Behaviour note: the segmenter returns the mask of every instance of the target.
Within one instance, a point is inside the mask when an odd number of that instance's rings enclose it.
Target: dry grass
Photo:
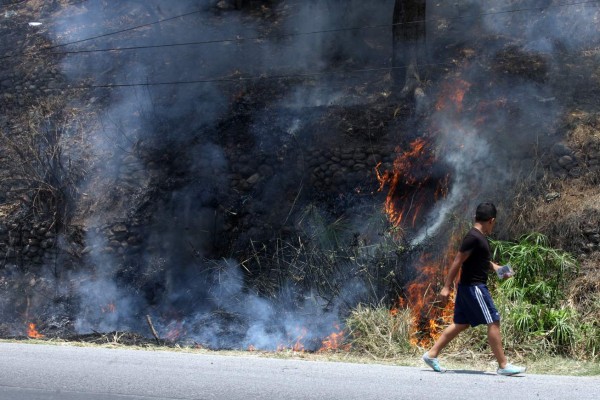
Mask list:
[[[593,114],[578,110],[576,110],[569,114],[567,119],[567,123],[573,126],[568,135],[569,143],[575,148],[581,149],[585,146],[589,146],[591,144],[600,142],[600,114]]]
[[[548,175],[533,187],[529,185],[524,185],[517,191],[511,214],[508,219],[510,224],[509,233],[512,237],[518,237],[527,232],[541,232],[550,238],[553,244],[576,253],[580,253],[583,236],[582,229],[585,226],[600,226],[600,174],[589,169],[588,163],[590,154],[600,152],[600,113],[592,113],[580,110],[574,110],[567,115],[564,122],[565,138],[566,144],[572,149],[581,169],[581,177],[561,180]],[[557,193],[561,196],[557,198],[546,198],[549,193]]]
[[[407,309],[400,309],[396,310],[392,313],[387,307],[381,306],[373,308],[360,305],[354,309],[346,321],[347,326],[350,332],[350,342],[354,350],[368,355],[375,359],[385,359],[394,358],[412,352],[410,340],[413,321],[411,310]]]
[[[588,226],[600,226],[600,187],[579,181],[562,182],[558,181],[551,184],[546,188],[545,193],[556,192],[561,196],[548,202],[543,195],[523,201],[521,207],[515,207],[509,219],[516,221],[511,229],[513,235],[519,236],[525,232],[539,232],[551,238],[552,244],[577,254],[581,253],[584,240],[583,227]]]

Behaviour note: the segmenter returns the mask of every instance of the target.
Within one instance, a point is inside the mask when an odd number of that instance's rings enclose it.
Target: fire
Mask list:
[[[376,167],[377,178],[380,184],[379,191],[387,187],[387,195],[384,208],[391,225],[402,233],[408,228],[414,228],[421,223],[423,214],[437,201],[447,197],[452,177],[448,174],[442,176],[435,173],[439,163],[436,158],[432,137],[451,135],[451,140],[445,141],[446,147],[437,149],[437,152],[446,152],[448,146],[456,146],[456,151],[464,151],[464,144],[461,140],[466,134],[474,134],[478,130],[463,126],[463,119],[458,117],[466,106],[473,107],[467,103],[468,97],[472,84],[458,76],[454,76],[443,83],[435,107],[437,111],[443,112],[443,118],[433,119],[429,135],[413,140],[402,152],[399,148],[391,171],[380,172],[381,164]],[[396,315],[399,309],[407,308],[411,310],[413,317],[412,343],[416,346],[427,347],[440,336],[442,331],[452,320],[454,301],[454,292],[447,303],[443,305],[438,296],[447,269],[454,258],[458,239],[455,235],[451,235],[446,249],[440,253],[441,257],[434,254],[423,254],[416,266],[417,278],[408,284],[402,297],[390,310],[391,315]],[[442,122],[443,128],[436,124]]]
[[[337,331],[332,333],[322,341],[322,345],[318,352],[322,352],[336,350],[340,350],[347,351],[351,348],[349,344],[343,344],[346,335],[343,329],[340,329],[339,325],[335,324],[334,327]]]
[[[306,335],[307,335],[308,331],[305,327],[301,328],[300,333],[296,340],[295,344],[291,347],[294,352],[303,352],[304,350],[303,340]]]
[[[401,153],[399,147],[397,151],[399,155],[394,162],[392,171],[380,172],[381,163],[377,165],[376,170],[377,178],[380,184],[379,191],[383,191],[385,187],[389,187],[385,203],[385,211],[393,226],[398,227],[405,221],[409,221],[411,226],[415,227],[424,207],[430,200],[431,192],[425,189],[429,186],[434,185],[433,197],[437,199],[439,195],[445,196],[447,179],[437,183],[431,183],[432,167],[435,162],[434,152],[430,143],[424,138],[417,138],[409,144],[409,149]]]
[[[295,327],[296,336],[290,340],[287,344],[280,343],[277,347],[277,352],[281,352],[289,349],[295,352],[305,352],[304,339],[308,333],[308,329],[304,327]]]
[[[36,328],[36,325],[33,323],[29,323],[28,325],[28,329],[27,336],[30,338],[35,339],[39,339],[44,337],[44,335],[39,333]]]
[[[445,82],[442,86],[441,95],[436,104],[436,109],[438,111],[452,107],[459,113],[463,111],[463,102],[466,94],[472,85],[472,84],[462,79],[458,78],[454,80]]]
[[[457,231],[452,236],[444,254],[440,260],[426,254],[421,257],[418,268],[419,272],[419,277],[407,286],[406,293],[406,300],[402,299],[400,304],[405,304],[411,309],[413,317],[413,326],[411,342],[414,346],[425,347],[430,347],[440,336],[444,328],[452,322],[453,317],[454,299],[455,293],[451,293],[447,302],[443,305],[438,298],[438,294],[441,289],[440,285],[444,278],[448,268],[455,256],[458,240]]]

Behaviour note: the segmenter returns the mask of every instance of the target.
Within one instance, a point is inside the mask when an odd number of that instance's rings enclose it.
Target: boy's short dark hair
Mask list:
[[[497,209],[493,203],[486,202],[480,204],[477,206],[475,220],[478,222],[483,222],[488,221],[493,218],[496,218]]]

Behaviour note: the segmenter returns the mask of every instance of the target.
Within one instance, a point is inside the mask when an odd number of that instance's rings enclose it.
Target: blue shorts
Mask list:
[[[468,324],[474,327],[481,324],[490,324],[500,320],[500,316],[495,306],[488,289],[485,284],[467,285],[460,285],[459,283],[455,300],[454,315],[454,324]]]

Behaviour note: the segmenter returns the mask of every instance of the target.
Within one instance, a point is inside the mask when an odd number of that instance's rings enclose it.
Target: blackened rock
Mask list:
[[[257,183],[260,179],[261,177],[259,173],[255,173],[247,179],[247,183],[251,185],[253,185]]]
[[[572,156],[573,153],[571,149],[563,143],[560,143],[560,142],[553,145],[552,150],[553,154],[559,157],[566,156]]]
[[[561,156],[558,160],[558,163],[561,167],[566,168],[570,166],[574,163],[574,161],[572,157],[568,155],[563,155],[565,156]]]

